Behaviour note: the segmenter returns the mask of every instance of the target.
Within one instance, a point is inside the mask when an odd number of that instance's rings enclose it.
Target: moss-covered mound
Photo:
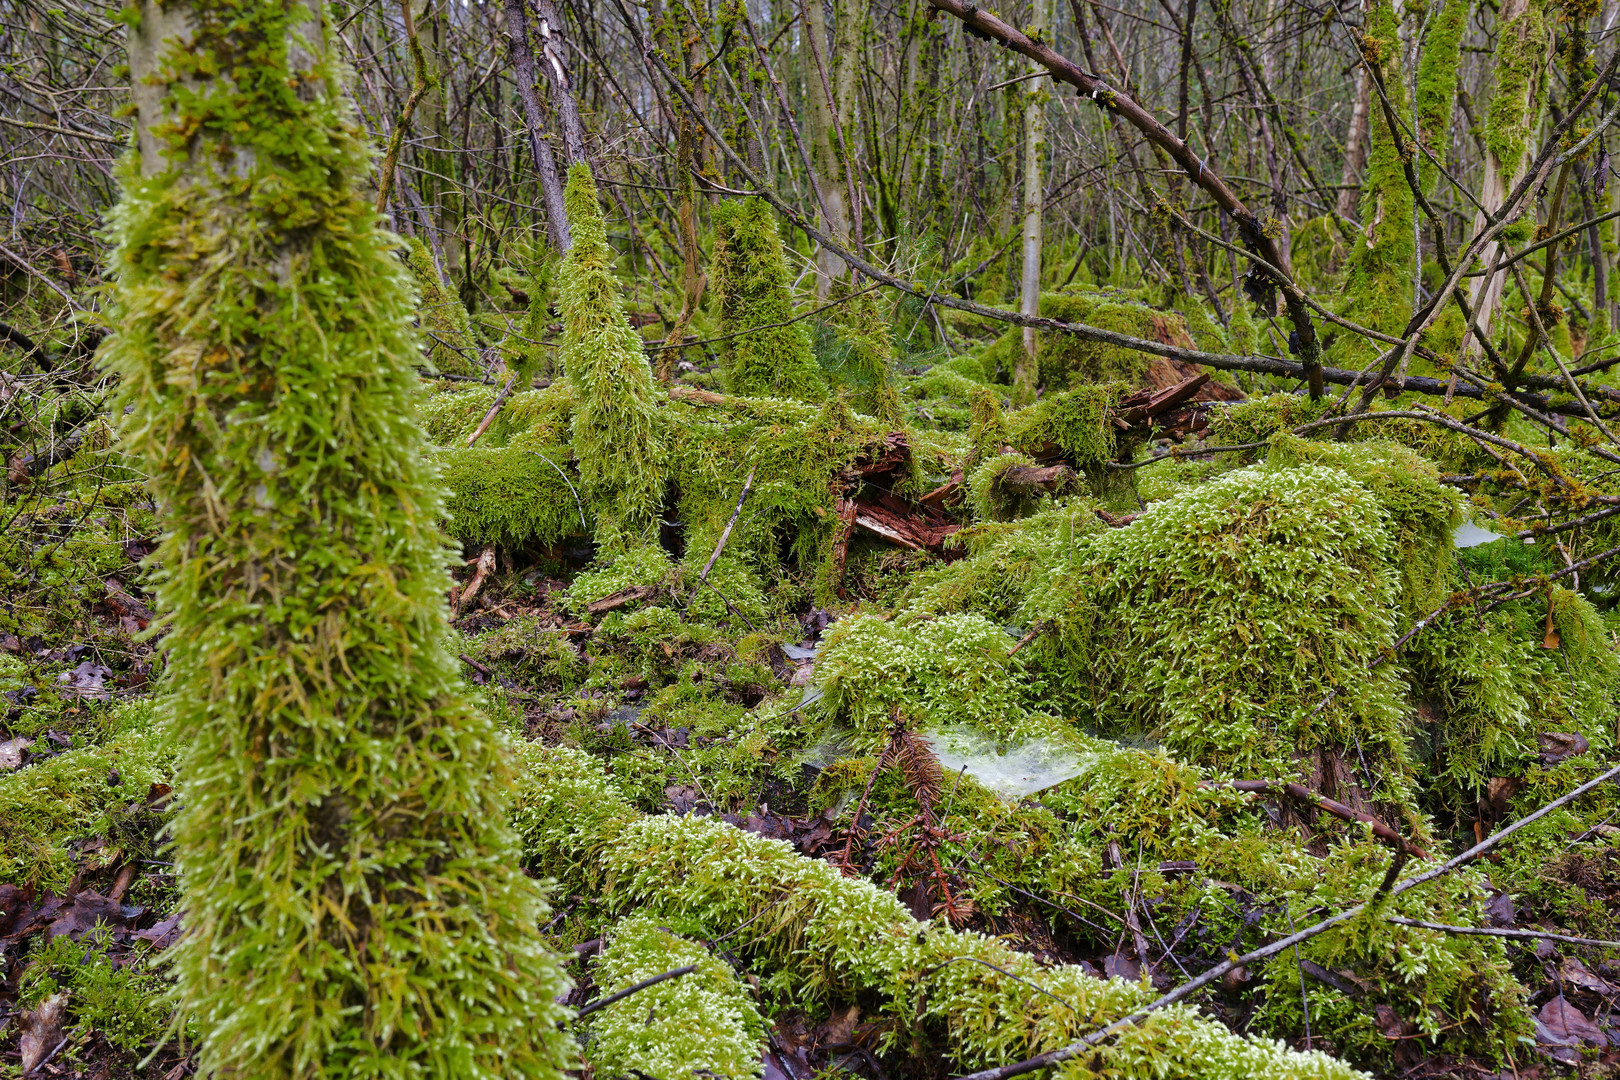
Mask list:
[[[1086,291],[1073,293],[1042,293],[1038,310],[1043,317],[1084,324],[1114,332],[1193,348],[1180,313],[1156,309],[1123,293]],[[1133,381],[1143,373],[1148,359],[1142,354],[1110,345],[1087,341],[1059,331],[1041,331],[1037,336],[1038,381],[1050,390],[1118,380]],[[1005,382],[1010,378],[1015,354],[1022,349],[1022,330],[1015,326],[1002,334],[977,357],[984,379]]]

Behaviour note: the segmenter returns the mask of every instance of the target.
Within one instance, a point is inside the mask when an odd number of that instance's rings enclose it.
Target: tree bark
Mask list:
[[[534,0],[537,28],[540,45],[541,65],[552,87],[552,102],[560,118],[567,165],[586,163],[585,130],[579,111],[570,68],[568,64],[563,22],[552,0]]]
[[[1045,113],[1047,96],[1044,79],[1036,78],[1027,83],[1024,111],[1023,250],[1020,312],[1029,316],[1038,316],[1041,280],[1044,186],[1044,157],[1046,133]],[[1016,405],[1034,402],[1038,370],[1038,335],[1034,327],[1025,326],[1022,333],[1022,349],[1013,367],[1013,399]],[[1050,33],[1051,0],[1035,0],[1032,18],[1035,27]],[[1044,70],[1038,65],[1033,65],[1036,74]]]
[[[536,90],[536,72],[528,34],[523,0],[505,0],[504,11],[519,95],[522,103],[530,148],[541,183],[547,218],[548,237],[552,248],[559,254],[568,251],[573,244],[564,199],[564,187],[550,143],[546,137],[543,113]]]
[[[1494,149],[1487,145],[1479,201],[1483,211],[1476,211],[1473,226],[1476,233],[1485,227],[1488,215],[1496,214],[1509,193],[1522,179],[1534,153],[1531,139],[1527,137],[1511,161],[1503,161]],[[1488,336],[1497,310],[1500,305],[1510,271],[1504,267],[1494,275],[1472,279],[1469,292],[1469,304],[1476,311],[1480,336]],[[1527,116],[1539,118],[1542,110],[1545,71],[1527,81],[1522,107]],[[1498,14],[1499,33],[1507,33],[1515,20],[1526,16],[1532,4],[1540,0],[1504,0]],[[1479,254],[1479,265],[1490,267],[1501,245],[1493,240],[1484,245]],[[1464,356],[1471,359],[1478,356],[1480,348],[1476,339],[1471,337],[1464,344]],[[1534,119],[1528,122],[1532,134],[1538,125]],[[1549,36],[1546,55],[1550,61],[1551,41]]]

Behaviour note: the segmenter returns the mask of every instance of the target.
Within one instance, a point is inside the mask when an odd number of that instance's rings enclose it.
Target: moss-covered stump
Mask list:
[[[318,6],[197,1],[129,9],[139,148],[122,167],[123,197],[114,217],[118,333],[105,354],[134,410],[124,437],[143,461],[166,523],[157,596],[168,621],[169,679],[161,707],[180,750],[172,854],[182,878],[188,929],[173,959],[181,1004],[197,1021],[203,1070],[254,1077],[555,1077],[570,1061],[555,996],[565,983],[536,930],[547,909],[540,889],[516,868],[501,741],[491,722],[467,702],[446,636],[447,553],[438,525],[442,504],[412,411],[417,396],[409,277],[360,192],[369,156]]]

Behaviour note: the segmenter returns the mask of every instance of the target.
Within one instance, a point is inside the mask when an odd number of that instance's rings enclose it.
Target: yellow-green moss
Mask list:
[[[664,434],[655,400],[656,387],[639,335],[626,319],[620,287],[612,272],[613,256],[590,168],[582,163],[570,167],[566,196],[574,243],[559,268],[559,300],[564,326],[563,360],[567,374],[577,390],[578,405],[573,415],[573,451],[579,466],[582,490],[597,522],[597,541],[609,550],[632,546],[653,536],[666,485]]]
[[[735,394],[819,401],[826,395],[826,383],[814,360],[807,330],[802,322],[787,323],[794,314],[774,211],[761,197],[720,203],[714,210],[715,244],[710,278],[719,302],[719,328],[721,335],[732,335],[724,343],[727,387]]]

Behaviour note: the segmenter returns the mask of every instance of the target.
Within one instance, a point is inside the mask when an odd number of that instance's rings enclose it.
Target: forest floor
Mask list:
[[[806,560],[779,533],[781,560],[769,578],[719,557],[726,541],[687,549],[676,509],[652,563],[601,559],[586,538],[510,543],[467,539],[449,603],[468,689],[542,771],[589,757],[630,817],[704,819],[779,842],[845,880],[869,881],[958,942],[991,942],[1042,971],[1136,984],[1148,998],[1371,892],[1393,852],[1375,833],[1333,816],[1346,801],[1448,855],[1596,775],[1612,749],[1591,726],[1551,732],[1532,716],[1522,730],[1541,738],[1478,787],[1477,804],[1424,796],[1372,790],[1401,758],[1385,746],[1296,754],[1320,789],[1305,804],[1278,785],[1231,789],[1233,774],[1166,750],[1174,720],[1131,733],[1113,721],[1065,736],[1072,722],[1039,711],[1041,669],[1056,670],[1049,630],[1030,604],[1065,587],[1060,577],[1027,587],[1031,558],[1051,572],[1077,548],[1198,511],[1155,508],[1224,482],[1262,483],[1264,470],[1188,461],[1164,465],[1178,480],[1087,490],[1074,452],[1016,457],[998,486],[974,492],[972,439],[984,436],[955,373],[920,365],[897,380],[907,426],[862,428],[825,484],[833,550]],[[11,611],[36,611],[38,633],[0,637],[0,1076],[119,1077],[135,1073],[175,1079],[193,1067],[165,1003],[162,955],[185,923],[161,838],[173,775],[153,714],[163,651],[144,584],[157,527],[153,508],[107,442],[57,467],[89,478],[45,500],[21,501],[10,524]],[[1198,999],[1201,1014],[1229,1031],[1330,1053],[1376,1075],[1510,1077],[1620,1075],[1620,950],[1611,941],[1620,916],[1620,800],[1610,785],[1492,853],[1440,896],[1400,907],[1406,919],[1591,939],[1591,943],[1447,934],[1390,923],[1230,971]],[[727,939],[765,914],[725,928],[698,914],[678,930],[727,962],[765,1015],[761,1075],[796,1080],[827,1074],[944,1078],[977,1061],[1015,1060],[1052,1039],[987,1050],[999,1020],[973,1034],[946,1018],[911,1024],[892,993],[855,977],[814,981],[759,940]],[[639,901],[551,837],[546,808],[525,795],[519,828],[532,871],[559,881],[545,934],[568,962],[575,1007],[599,998],[599,958]],[[1160,367],[1108,392],[1112,430],[1152,453],[1236,430],[1245,395]],[[1447,790],[1422,718],[1449,704],[1413,668],[1396,709],[1431,793]],[[427,427],[451,446],[494,399],[494,385],[436,381]],[[805,421],[715,393],[697,366],[670,406],[791,428]],[[751,472],[722,457],[718,516],[749,532]],[[545,424],[557,387],[539,387],[506,430],[491,428],[491,455]],[[1501,548],[1454,549],[1446,536],[1441,574],[1503,574]],[[1555,633],[1546,599],[1493,630],[1523,636]],[[1190,586],[1179,603],[1193,622],[1224,610]],[[951,710],[971,711],[990,743],[952,735]],[[1022,623],[987,595],[1023,589]],[[1570,677],[1569,717],[1591,704]],[[1205,693],[1218,695],[1223,676],[1212,662]],[[1564,675],[1542,664],[1534,676],[1552,685]],[[767,508],[784,505],[762,472]]]

